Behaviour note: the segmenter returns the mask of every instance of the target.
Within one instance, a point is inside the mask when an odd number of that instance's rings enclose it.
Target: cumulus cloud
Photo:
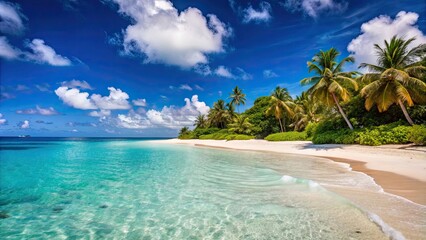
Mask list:
[[[109,92],[110,92],[108,96],[102,96],[99,94],[92,94],[89,98],[89,93],[85,92],[80,92],[80,90],[76,88],[60,87],[55,90],[56,95],[66,104],[70,106],[75,108],[84,110],[93,109],[110,110],[127,109],[132,108],[128,101],[129,97],[127,93],[122,91],[121,89],[117,89],[113,87],[108,87]],[[98,113],[94,112],[92,113],[95,115]]]
[[[53,48],[45,44],[44,40],[39,39],[35,39],[31,42],[26,45],[34,52],[32,53],[26,54],[29,59],[34,61],[38,63],[47,63],[53,66],[67,66],[71,65],[71,61],[69,59],[58,54],[56,52]]]
[[[145,115],[139,114],[132,110],[126,115],[120,113],[117,117],[117,125],[124,128],[141,129],[151,127],[164,127],[174,129],[178,129],[184,126],[192,126],[195,119],[199,114],[207,114],[210,108],[204,102],[200,102],[197,95],[193,95],[191,99],[187,98],[184,99],[186,105],[182,107],[170,106],[164,106],[160,111],[152,109],[148,110]]]
[[[259,9],[254,9],[251,5],[247,8],[243,10],[243,21],[244,23],[255,22],[255,23],[266,22],[270,21],[271,17],[271,5],[267,2],[261,2],[259,5]]]
[[[22,129],[26,129],[30,128],[30,122],[28,120],[24,120],[24,121],[19,123],[18,126]]]
[[[0,32],[7,34],[17,35],[21,34],[24,30],[23,18],[25,18],[25,16],[21,13],[18,5],[6,2],[0,1]]]
[[[147,106],[147,102],[146,99],[137,99],[132,101],[133,105],[143,107]]]
[[[325,12],[340,13],[346,10],[347,6],[348,5],[346,1],[326,0],[285,0],[282,4],[285,8],[293,12],[303,12],[309,16],[313,18],[317,18],[321,13]]]
[[[111,115],[111,110],[104,110],[102,109],[98,111],[93,111],[89,113],[89,116],[96,117],[98,117],[103,118]]]
[[[4,117],[3,119],[3,114],[0,113],[0,125],[2,125],[6,123],[7,121]]]
[[[263,73],[263,77],[267,79],[270,78],[275,78],[279,76],[279,75],[274,72],[271,70],[264,70]]]
[[[223,66],[219,66],[214,72],[216,75],[227,78],[235,78],[235,76],[231,73],[229,69]]]
[[[65,81],[61,82],[61,86],[71,88],[78,88],[83,90],[87,89],[89,90],[93,90],[93,89],[88,82],[85,81],[81,81],[73,79],[74,80],[69,81]]]
[[[6,37],[2,36],[0,36],[0,57],[10,60],[15,59],[17,59],[21,53],[22,52],[18,49],[10,45]]]
[[[96,106],[100,109],[108,110],[123,109],[127,109],[131,108],[131,107],[128,101],[129,97],[129,95],[125,92],[124,92],[120,89],[116,89],[113,87],[107,87],[110,92],[109,96],[102,96],[98,94],[93,94],[91,95],[91,99]]]
[[[80,90],[75,88],[61,87],[60,87],[55,90],[55,94],[66,104],[72,107],[79,109],[87,110],[90,109],[95,109],[99,108],[89,99],[89,93],[85,92],[80,92]]]
[[[181,85],[180,85],[179,89],[184,90],[192,91],[193,90],[192,87],[191,87],[187,84],[183,84]]]
[[[374,44],[378,44],[382,47],[384,47],[384,40],[389,41],[395,34],[406,39],[413,37],[417,39],[411,43],[411,47],[417,45],[426,43],[426,36],[421,32],[416,24],[419,17],[418,13],[402,11],[398,13],[394,19],[386,15],[381,15],[361,25],[361,34],[352,40],[347,47],[347,49],[355,58],[357,64],[366,63],[377,64],[377,56],[374,48]]]
[[[133,23],[126,28],[123,32],[123,40],[124,54],[137,55],[144,54],[146,63],[161,63],[178,66],[185,68],[189,68],[208,63],[207,55],[213,53],[219,53],[224,51],[224,39],[230,35],[232,30],[229,28],[214,15],[210,14],[205,17],[199,9],[190,7],[183,11],[179,12],[169,0],[111,0],[118,4],[120,13],[131,18]]]
[[[16,113],[18,114],[35,115],[33,114],[44,115],[57,115],[59,114],[53,107],[43,108],[37,105],[35,109],[33,108],[21,110],[17,110]]]

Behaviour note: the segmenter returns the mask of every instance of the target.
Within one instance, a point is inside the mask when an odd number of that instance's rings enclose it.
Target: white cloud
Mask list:
[[[91,95],[91,99],[96,106],[101,109],[109,110],[120,109],[127,109],[131,108],[131,107],[128,101],[129,97],[129,95],[125,92],[124,92],[120,89],[116,89],[113,87],[107,87],[110,92],[109,96],[102,96],[98,94],[93,94]]]
[[[57,115],[59,114],[53,107],[43,108],[37,105],[35,109],[33,108],[21,110],[17,110],[16,113],[19,114],[24,114],[31,115],[35,114],[42,115]]]
[[[3,36],[0,36],[0,58],[4,58],[8,60],[17,60],[34,62],[40,64],[48,64],[54,66],[67,66],[71,65],[71,61],[69,59],[58,54],[56,52],[53,48],[45,44],[43,40],[39,39],[35,39],[31,42],[26,45],[33,52],[23,51],[9,44],[7,38]]]
[[[4,117],[3,119],[3,114],[0,113],[0,125],[2,125],[6,123],[7,121]]]
[[[85,89],[92,90],[94,90],[93,89],[88,82],[84,81],[81,81],[73,79],[74,80],[69,81],[65,81],[61,82],[61,86],[67,87],[70,88],[79,88],[83,90]]]
[[[327,12],[340,13],[346,10],[347,6],[348,5],[346,1],[338,2],[334,0],[285,0],[282,4],[283,6],[293,12],[300,11],[304,12],[306,14],[311,17],[316,18],[323,12]]]
[[[58,54],[56,52],[53,48],[47,45],[46,45],[44,41],[40,39],[35,39],[31,42],[26,45],[34,52],[26,55],[27,57],[28,58],[38,63],[47,63],[53,66],[67,66],[71,65],[71,61],[69,59]]]
[[[235,76],[231,73],[229,69],[223,66],[219,66],[214,72],[216,75],[227,78],[235,78]]]
[[[224,51],[224,39],[231,34],[231,30],[214,15],[210,14],[205,17],[199,9],[190,7],[183,11],[179,12],[169,0],[112,0],[119,5],[119,12],[124,15],[128,16],[133,20],[133,24],[128,26],[123,32],[123,45],[125,54],[144,55],[146,63],[161,63],[179,66],[185,68],[189,68],[208,63],[207,55],[213,53],[219,53]]]
[[[146,99],[137,99],[132,101],[133,103],[133,105],[143,107],[147,106],[147,103]]]
[[[132,108],[128,101],[129,95],[121,90],[113,87],[108,87],[109,92],[110,90],[109,96],[102,96],[98,94],[92,94],[89,99],[89,93],[85,92],[80,92],[80,90],[76,88],[60,87],[55,90],[56,95],[66,104],[70,106],[75,108],[84,110],[93,109],[109,110],[126,109]]]
[[[18,125],[21,129],[26,129],[30,128],[30,122],[27,120],[25,120]]]
[[[80,90],[75,88],[61,87],[60,87],[55,90],[55,94],[66,104],[72,107],[79,109],[87,110],[90,109],[95,109],[99,108],[87,97],[89,97],[89,93],[85,92],[80,92]]]
[[[271,17],[271,5],[267,2],[261,2],[259,5],[259,10],[254,9],[251,5],[247,8],[243,10],[243,21],[244,23],[255,22],[255,23],[266,22],[270,21]]]
[[[214,72],[215,75],[227,78],[235,79],[239,79],[246,80],[252,79],[252,75],[246,72],[241,68],[238,67],[233,70],[233,72],[227,68],[223,66],[219,66]]]
[[[395,20],[386,15],[381,15],[361,25],[361,34],[350,42],[347,49],[355,58],[357,64],[366,63],[377,64],[377,56],[374,48],[374,44],[378,44],[382,47],[384,47],[384,40],[389,41],[395,34],[406,39],[416,36],[416,40],[411,43],[410,47],[417,45],[426,43],[426,36],[421,32],[416,24],[419,17],[418,13],[401,11],[397,14]]]
[[[271,70],[264,70],[263,73],[263,77],[267,79],[270,78],[275,78],[279,76],[279,75],[274,72]]]
[[[0,36],[0,57],[10,60],[17,59],[21,53],[22,52],[18,49],[17,49],[10,45],[6,37],[2,36]]]
[[[192,87],[191,87],[187,84],[183,84],[181,85],[180,85],[179,89],[184,90],[192,91],[193,90]]]
[[[14,5],[10,3],[0,1],[0,32],[7,34],[19,35],[20,34],[24,31],[24,25],[22,19],[26,17],[20,12],[19,7],[18,5]]]
[[[152,127],[164,127],[174,129],[178,129],[184,126],[192,126],[195,119],[199,114],[207,114],[210,108],[204,102],[200,102],[197,95],[193,95],[191,99],[185,97],[185,106],[180,108],[175,106],[164,106],[160,111],[152,109],[147,111],[145,115],[139,114],[132,110],[126,115],[120,113],[117,117],[117,125],[124,128],[140,129]]]
[[[201,75],[208,76],[206,75],[211,75],[212,73],[212,72],[209,66],[205,64],[199,64],[195,66],[194,69],[195,72]]]
[[[241,68],[236,68],[236,69],[238,73],[236,74],[237,76],[237,78],[244,80],[249,80],[253,78],[254,77],[250,74],[246,72]]]
[[[93,111],[89,113],[89,116],[95,117],[99,117],[101,118],[106,117],[111,115],[111,110],[101,110],[97,111]]]

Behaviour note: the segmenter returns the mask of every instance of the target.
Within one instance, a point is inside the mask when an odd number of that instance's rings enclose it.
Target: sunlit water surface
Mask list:
[[[0,239],[299,239],[388,239],[379,226],[370,220],[366,213],[339,196],[325,189],[314,181],[306,180],[302,176],[308,176],[321,180],[322,184],[364,185],[375,189],[369,178],[353,179],[341,166],[327,167],[328,162],[317,158],[303,158],[299,156],[229,151],[160,144],[146,141],[122,140],[108,140],[96,141],[88,139],[76,141],[6,140],[1,140],[0,163]]]

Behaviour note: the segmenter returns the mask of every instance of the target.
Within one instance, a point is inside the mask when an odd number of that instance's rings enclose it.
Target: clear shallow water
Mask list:
[[[326,190],[313,181],[305,180],[300,176],[318,174],[317,179],[326,173],[321,173],[324,162],[314,158],[300,161],[300,157],[285,156],[285,161],[264,153],[239,152],[166,145],[143,141],[110,140],[96,141],[85,140],[77,141],[23,141],[2,140],[0,155],[0,211],[10,217],[0,219],[0,239],[7,239],[156,239],[362,239],[387,239],[384,233],[364,213],[344,199]],[[327,174],[335,174],[340,184],[354,184],[336,164],[336,169],[327,170]],[[366,177],[360,184],[374,188]]]

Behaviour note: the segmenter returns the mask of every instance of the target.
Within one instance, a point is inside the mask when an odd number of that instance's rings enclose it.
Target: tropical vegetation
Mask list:
[[[309,89],[293,97],[285,87],[277,86],[270,95],[257,98],[252,106],[241,113],[239,107],[245,105],[247,100],[242,88],[236,86],[230,94],[228,103],[221,99],[215,102],[207,115],[199,115],[194,122],[195,129],[182,128],[179,134],[180,139],[211,139],[232,140],[265,139],[271,141],[286,141],[309,140],[317,144],[333,143],[374,145],[404,143],[426,144],[426,43],[412,47],[415,38],[406,39],[395,36],[389,41],[385,40],[383,45],[376,44],[377,63],[361,63],[359,68],[366,73],[345,70],[345,65],[356,60],[352,57],[343,57],[339,62],[340,52],[334,48],[324,51],[319,51],[307,64],[309,76],[301,80],[301,85],[308,85]]]

